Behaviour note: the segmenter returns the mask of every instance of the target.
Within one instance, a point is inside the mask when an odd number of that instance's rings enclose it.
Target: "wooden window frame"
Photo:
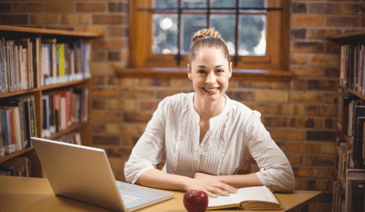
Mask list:
[[[276,71],[274,73],[280,73],[280,71],[288,72],[289,54],[289,4],[286,4],[284,0],[277,1],[269,0],[267,7],[280,8],[284,9],[281,11],[269,11],[267,14],[267,51],[266,56],[261,57],[243,56],[241,57],[236,66],[233,67],[237,73],[243,73],[247,70]],[[131,2],[130,9],[130,44],[129,69],[136,69],[136,71],[143,69],[152,71],[159,67],[180,68],[187,68],[188,55],[182,55],[182,59],[179,66],[175,60],[176,55],[159,55],[153,54],[151,46],[152,42],[152,15],[153,13],[145,11],[138,11],[139,8],[152,8],[153,0],[137,0]],[[233,57],[231,57],[231,61],[233,62]],[[284,75],[289,76],[286,72]]]

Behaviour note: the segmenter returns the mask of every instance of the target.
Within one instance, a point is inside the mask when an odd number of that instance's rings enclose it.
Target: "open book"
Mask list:
[[[210,198],[209,196],[208,202],[208,206],[207,210],[219,209],[236,207],[240,207],[246,210],[279,210],[283,209],[271,191],[265,186],[256,186],[254,187],[249,187],[238,189],[238,192],[235,194],[231,194],[228,196],[218,196],[218,198]]]

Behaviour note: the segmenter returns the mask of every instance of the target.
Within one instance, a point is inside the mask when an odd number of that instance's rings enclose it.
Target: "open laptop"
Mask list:
[[[173,193],[132,184],[116,181],[112,172],[106,155],[103,149],[89,147],[32,137],[31,141],[39,158],[44,171],[49,181],[53,191],[56,195],[117,211],[133,211],[166,200],[173,198]]]

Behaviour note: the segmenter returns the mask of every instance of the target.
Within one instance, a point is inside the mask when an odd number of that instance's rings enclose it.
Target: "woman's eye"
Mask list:
[[[219,68],[216,72],[221,73],[225,71],[221,69],[220,70]]]
[[[200,70],[196,73],[199,73],[204,74],[206,72],[204,70]]]

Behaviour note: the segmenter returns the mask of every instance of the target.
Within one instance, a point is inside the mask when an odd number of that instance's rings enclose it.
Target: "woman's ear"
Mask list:
[[[187,67],[188,77],[191,81],[192,77],[191,74],[191,70],[189,64],[187,64]]]

